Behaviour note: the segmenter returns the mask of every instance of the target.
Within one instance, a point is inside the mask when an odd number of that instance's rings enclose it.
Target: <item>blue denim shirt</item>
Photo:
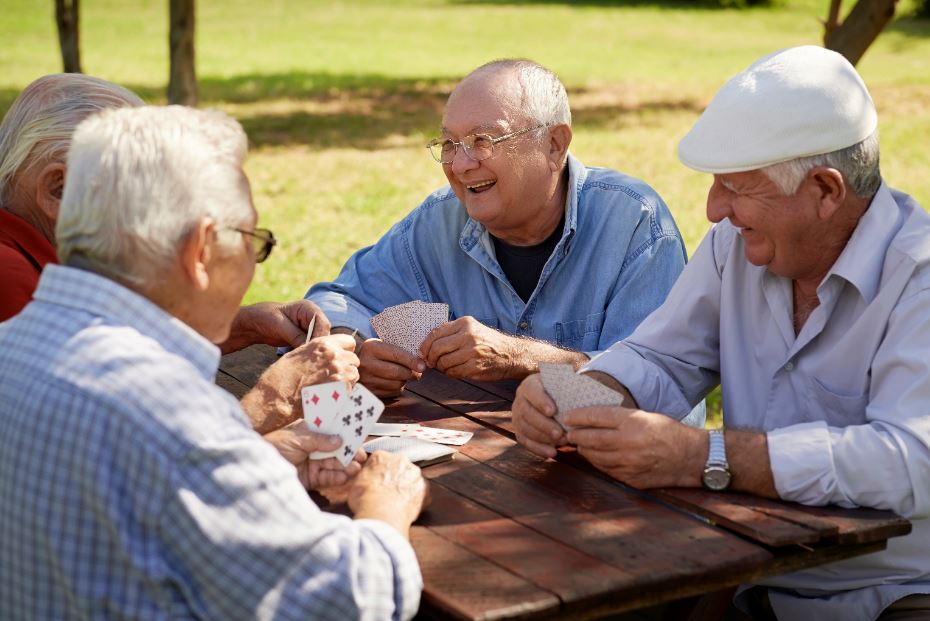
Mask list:
[[[335,326],[351,327],[368,337],[375,336],[368,319],[385,308],[413,300],[448,303],[452,320],[466,315],[509,334],[532,337],[593,356],[629,335],[663,301],[686,263],[686,249],[668,207],[651,187],[639,180],[610,169],[585,167],[578,159],[568,155],[569,176],[564,232],[544,267],[537,286],[525,303],[512,287],[495,258],[494,247],[485,226],[471,219],[449,186],[430,194],[420,206],[391,228],[376,244],[357,251],[348,261],[335,281],[315,284],[305,296],[319,305]],[[703,423],[704,409],[701,402],[688,422]]]
[[[336,326],[356,327],[362,335],[374,336],[368,320],[386,307],[414,300],[449,303],[452,319],[469,315],[490,326],[511,334],[533,337],[592,354],[604,349],[626,336],[663,301],[686,263],[686,249],[668,208],[654,190],[641,181],[612,170],[586,167],[569,155],[569,183],[564,231],[526,304],[512,288],[497,261],[486,227],[470,218],[449,186],[430,195],[421,205],[393,227],[374,245],[358,251],[350,258],[335,281],[315,284],[305,296],[318,304]]]

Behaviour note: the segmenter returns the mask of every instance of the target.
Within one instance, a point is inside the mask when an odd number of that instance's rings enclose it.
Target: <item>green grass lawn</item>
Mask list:
[[[703,209],[708,177],[683,168],[674,156],[677,143],[724,80],[764,53],[788,46],[819,43],[827,1],[786,0],[768,8],[727,8],[711,2],[582,1],[354,0],[331,2],[300,0],[201,0],[198,4],[197,64],[203,105],[222,108],[243,122],[254,148],[247,166],[262,222],[282,240],[270,261],[260,267],[246,300],[297,298],[315,281],[332,278],[352,251],[373,241],[445,179],[422,145],[437,131],[445,98],[457,79],[481,63],[503,56],[528,56],[556,70],[568,87],[575,118],[572,151],[586,163],[617,168],[649,181],[670,204],[691,252],[708,228]],[[893,23],[867,53],[859,67],[879,108],[885,179],[930,206],[930,22],[904,16]],[[150,102],[162,102],[167,76],[167,2],[163,0],[86,0],[81,4],[83,70],[131,87]],[[52,1],[4,0],[0,21],[0,110],[4,112],[20,89],[40,75],[60,70]]]

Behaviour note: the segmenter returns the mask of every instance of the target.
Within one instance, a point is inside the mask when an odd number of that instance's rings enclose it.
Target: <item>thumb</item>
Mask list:
[[[342,441],[340,436],[323,434],[312,432],[304,428],[297,432],[296,438],[300,445],[301,449],[309,453],[316,451],[326,451],[335,450],[341,445]]]

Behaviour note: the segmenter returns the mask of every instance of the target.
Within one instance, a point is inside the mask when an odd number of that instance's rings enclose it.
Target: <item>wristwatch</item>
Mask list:
[[[708,489],[715,491],[722,491],[727,489],[731,482],[731,475],[726,456],[724,431],[719,429],[709,431],[709,450],[708,459],[702,474],[703,485]]]

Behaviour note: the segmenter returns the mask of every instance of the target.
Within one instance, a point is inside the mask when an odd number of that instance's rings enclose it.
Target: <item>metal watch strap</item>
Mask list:
[[[728,469],[729,467],[726,455],[724,430],[721,429],[710,430],[709,445],[709,453],[707,463],[708,466],[713,465],[718,465]]]

